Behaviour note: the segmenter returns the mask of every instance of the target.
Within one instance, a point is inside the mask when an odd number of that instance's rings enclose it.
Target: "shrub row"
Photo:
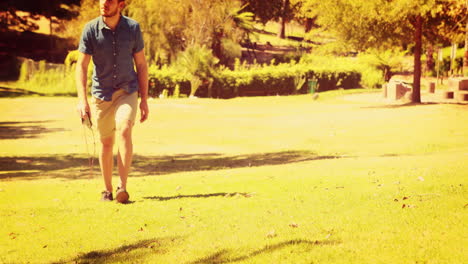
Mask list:
[[[200,97],[229,98],[240,96],[256,96],[279,95],[286,95],[298,93],[309,93],[309,88],[308,81],[315,81],[318,85],[317,89],[321,91],[332,90],[339,88],[349,89],[360,87],[361,77],[361,73],[348,67],[334,67],[331,69],[327,67],[293,62],[288,64],[271,65],[267,66],[241,67],[235,70],[225,69],[219,71],[213,76],[211,89],[208,80],[196,91],[195,96]],[[149,92],[151,96],[156,96],[161,95],[165,89],[169,95],[190,95],[190,79],[180,71],[173,67],[158,69],[152,66],[150,69],[150,88]]]

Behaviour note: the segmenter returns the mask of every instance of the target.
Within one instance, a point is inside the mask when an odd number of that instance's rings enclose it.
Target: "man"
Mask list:
[[[105,189],[102,193],[102,201],[113,201],[112,193],[113,147],[116,138],[118,145],[117,161],[120,183],[116,190],[116,202],[124,203],[128,201],[129,197],[127,190],[127,180],[133,158],[132,130],[138,106],[138,90],[140,94],[140,111],[141,115],[140,122],[144,122],[148,117],[149,111],[147,102],[148,92],[148,69],[143,49],[144,45],[140,28],[137,22],[120,14],[125,6],[125,0],[99,0],[101,16],[89,22],[84,28],[79,45],[79,56],[76,70],[77,88],[79,101],[78,110],[82,118],[90,118],[90,107],[88,103],[86,87],[87,83],[87,68],[92,57],[94,65],[91,91],[92,97],[93,113],[96,117],[98,131],[100,138],[100,149],[99,158],[101,170],[105,185]],[[136,65],[136,73],[134,69]]]

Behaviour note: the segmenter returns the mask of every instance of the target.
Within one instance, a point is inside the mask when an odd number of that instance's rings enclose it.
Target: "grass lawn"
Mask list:
[[[0,99],[0,263],[361,263],[466,263],[468,194],[468,105],[444,104],[400,105],[382,103],[377,93],[364,94],[324,95],[314,102],[310,96],[236,98],[231,100],[189,99],[150,100],[151,117],[148,122],[136,125],[134,132],[135,158],[129,186],[132,204],[100,203],[101,179],[97,172],[90,176],[82,126],[76,115],[74,98],[21,97]]]

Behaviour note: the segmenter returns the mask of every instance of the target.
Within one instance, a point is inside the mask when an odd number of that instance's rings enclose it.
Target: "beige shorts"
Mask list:
[[[112,101],[106,101],[98,99],[93,96],[92,101],[94,108],[94,115],[96,119],[98,132],[101,139],[109,137],[114,135],[116,128],[126,122],[130,121],[132,125],[134,124],[137,112],[138,100],[138,93],[136,92],[129,94],[124,90],[121,89],[113,93]]]

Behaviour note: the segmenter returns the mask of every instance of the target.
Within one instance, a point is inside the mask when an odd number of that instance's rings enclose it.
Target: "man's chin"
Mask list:
[[[106,17],[113,17],[118,13],[111,13],[101,12],[101,16]]]

